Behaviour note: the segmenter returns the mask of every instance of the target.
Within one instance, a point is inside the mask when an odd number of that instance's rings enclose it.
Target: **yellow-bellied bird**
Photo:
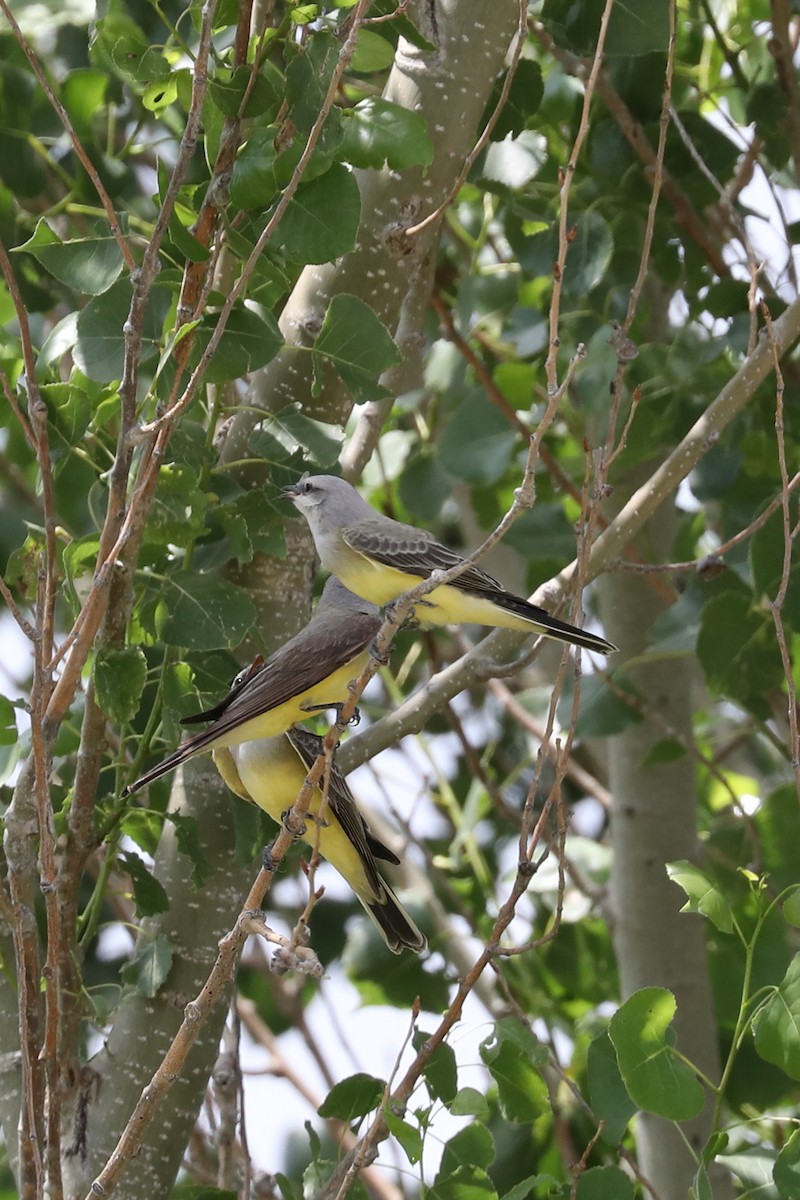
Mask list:
[[[436,570],[446,571],[465,561],[462,556],[438,542],[427,532],[384,516],[373,509],[347,481],[331,475],[305,476],[282,490],[307,519],[322,565],[355,593],[382,607],[416,586]],[[605,654],[617,649],[611,642],[549,615],[545,610],[504,589],[498,582],[475,565],[471,565],[451,582],[435,588],[415,605],[417,619],[424,625],[473,623],[536,633]]]
[[[398,865],[399,859],[370,832],[343,775],[334,763],[331,768],[327,806],[321,817],[322,791],[317,787],[312,796],[303,838],[337,869],[352,889],[391,950],[397,954],[406,947],[417,952],[426,949],[425,939],[377,869],[376,858]],[[213,750],[214,762],[228,787],[242,798],[254,803],[279,823],[297,799],[307,774],[322,751],[322,739],[308,730],[295,728],[282,735]]]

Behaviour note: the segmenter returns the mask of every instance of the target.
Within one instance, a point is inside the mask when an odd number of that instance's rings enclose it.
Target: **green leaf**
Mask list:
[[[307,416],[297,407],[289,407],[273,415],[269,422],[269,433],[277,442],[285,448],[290,456],[300,451],[307,466],[315,466],[326,471],[335,465],[338,461],[342,445],[342,436],[331,437],[331,425],[313,419]]]
[[[310,182],[301,184],[287,208],[276,230],[272,244],[282,249],[289,260],[299,264],[320,264],[330,262],[354,250],[360,217],[360,192],[354,175],[341,164],[335,164],[322,175]]]
[[[431,1094],[435,1098],[441,1100],[446,1104],[452,1100],[457,1090],[457,1066],[454,1052],[447,1042],[441,1042],[435,1049],[423,1070],[423,1074]],[[418,1052],[425,1043],[430,1035],[418,1029],[413,1038],[414,1047]]]
[[[27,242],[15,247],[15,251],[28,251],[56,278],[73,290],[84,294],[99,295],[107,291],[118,277],[123,267],[122,253],[116,239],[112,236],[92,237],[63,242],[55,235],[44,218],[40,218],[33,235]]]
[[[666,864],[667,874],[686,894],[688,898],[687,903],[682,907],[681,912],[697,912],[709,918],[718,930],[729,934],[733,929],[733,917],[730,907],[721,892],[699,868],[687,860],[680,860],[675,862]]]
[[[800,842],[800,813],[795,787],[788,784],[776,788],[759,807],[753,819],[756,827],[764,873],[769,875],[771,884],[777,893],[797,883],[797,857],[795,848]]]
[[[160,635],[166,644],[197,650],[208,650],[237,647],[254,624],[256,616],[252,601],[244,590],[222,579],[186,571],[167,578],[164,582],[164,597],[168,610],[168,615],[159,628]]]
[[[502,1018],[496,1025],[494,1031],[480,1046],[481,1057],[488,1068],[498,1087],[500,1107],[503,1115],[508,1121],[527,1122],[534,1120],[548,1108],[548,1092],[540,1070],[546,1062],[546,1051],[528,1029],[513,1018]]]
[[[122,968],[122,976],[125,982],[133,985],[138,993],[146,998],[154,999],[163,985],[169,973],[173,957],[173,950],[169,940],[163,933],[159,933],[154,938],[140,941],[133,956]]]
[[[488,1101],[483,1093],[472,1087],[465,1087],[458,1090],[449,1106],[449,1110],[453,1116],[474,1116],[486,1121],[490,1116],[490,1107]]]
[[[342,112],[343,138],[337,155],[355,167],[379,169],[385,164],[396,171],[412,166],[426,166],[433,161],[433,146],[428,136],[426,120],[419,114],[379,97],[368,97],[353,108]]]
[[[339,46],[337,40],[329,30],[319,30],[309,39],[304,48],[289,64],[286,75],[286,94],[291,106],[291,118],[296,128],[304,134],[308,133],[318,116],[339,57]]]
[[[273,199],[278,188],[274,165],[276,157],[275,140],[278,130],[277,126],[253,129],[249,134],[247,142],[237,157],[231,183],[231,202],[235,208],[264,210]]]
[[[689,1194],[689,1200],[714,1200],[713,1193],[705,1163],[701,1163],[695,1174]]]
[[[451,481],[440,465],[437,453],[421,453],[408,460],[398,481],[398,490],[400,498],[411,516],[426,524],[430,523],[439,518],[443,505],[450,495],[452,488]]]
[[[357,297],[347,294],[339,294],[331,300],[313,351],[315,376],[320,376],[322,359],[331,362],[342,380],[350,390],[356,403],[382,398],[388,393],[377,382],[381,373],[401,361],[400,353],[388,332],[369,307]]]
[[[460,402],[444,430],[439,447],[439,459],[442,466],[454,478],[485,486],[496,484],[506,471],[516,444],[517,434],[500,411],[486,400],[482,392],[471,392]]]
[[[389,1131],[395,1138],[401,1146],[409,1161],[413,1165],[417,1164],[422,1157],[423,1145],[422,1135],[418,1129],[389,1110],[385,1110],[383,1116]]]
[[[0,745],[6,746],[16,744],[18,737],[18,732],[15,713],[15,708],[11,701],[5,696],[0,696]]]
[[[239,115],[251,119],[259,117],[268,122],[274,121],[284,100],[284,77],[276,65],[266,59],[262,64],[256,76],[252,78],[252,66],[243,65],[232,71],[226,67],[218,70],[210,80],[209,89],[214,103],[225,116],[233,118]]]
[[[497,1193],[488,1175],[483,1169],[462,1163],[453,1173],[441,1178],[437,1178],[427,1192],[428,1200],[495,1200]]]
[[[577,214],[568,247],[563,279],[563,294],[580,301],[604,279],[611,264],[614,251],[614,239],[610,225],[598,212],[592,210]],[[526,271],[533,277],[551,278],[553,264],[557,257],[559,236],[557,227],[553,225],[527,239],[520,256]]]
[[[171,71],[169,64],[160,52],[136,35],[125,34],[115,40],[111,48],[111,57],[119,72],[127,79],[134,82],[146,82],[169,79]]]
[[[121,867],[131,878],[135,903],[139,916],[144,917],[168,911],[169,901],[164,887],[152,874],[139,856],[130,852],[121,852],[118,857]]]
[[[335,1118],[349,1122],[356,1118],[364,1116],[378,1108],[382,1101],[386,1086],[385,1081],[364,1073],[357,1073],[334,1085],[318,1109],[319,1115],[325,1118]]]
[[[673,1120],[688,1120],[699,1114],[704,1104],[704,1092],[693,1071],[677,1057],[668,1041],[668,1033],[676,1008],[675,997],[666,989],[651,987],[636,992],[619,1009],[609,1023],[609,1035],[616,1051],[621,1075],[631,1098],[642,1110]]]
[[[121,822],[121,828],[124,834],[129,837],[143,850],[151,856],[155,855],[164,823],[163,814],[153,809],[131,808],[124,815]]]
[[[283,338],[273,313],[249,301],[246,307],[234,308],[231,312],[222,336],[206,370],[205,381],[217,383],[239,378],[262,367],[272,360],[283,345]],[[216,327],[217,316],[209,315],[204,317],[197,329],[190,359],[192,365],[196,366]]]
[[[575,530],[566,516],[561,502],[548,502],[538,501],[533,508],[523,513],[511,527],[503,540],[503,545],[509,545],[524,556],[527,561],[568,560],[575,555]]]
[[[647,767],[667,763],[677,762],[686,757],[687,749],[678,741],[671,738],[664,738],[655,744],[643,760],[643,765]]]
[[[615,1165],[603,1165],[589,1168],[581,1173],[578,1178],[576,1192],[576,1200],[633,1200],[634,1188],[632,1180]]]
[[[70,383],[44,384],[39,391],[47,407],[49,420],[55,436],[53,450],[54,458],[61,458],[64,452],[72,452],[80,443],[91,422],[93,414],[90,398],[83,389]]]
[[[606,54],[626,57],[666,51],[669,36],[668,5],[667,0],[623,0],[612,8],[605,49]],[[559,43],[580,55],[593,55],[597,44],[602,4],[592,3],[575,3],[571,0],[546,0],[542,13],[543,22],[552,29]]]
[[[108,75],[94,68],[72,68],[61,84],[61,99],[75,129],[79,136],[85,137],[89,134],[98,115],[103,109],[106,102],[110,79]]]
[[[774,624],[768,614],[754,610],[746,596],[738,592],[726,592],[709,600],[703,610],[697,645],[697,653],[711,689],[745,703],[781,684],[783,675],[775,640]]]
[[[492,141],[502,141],[508,133],[519,134],[524,129],[534,123],[534,119],[544,96],[544,84],[540,65],[532,59],[522,58],[517,65],[506,101],[492,130],[491,137]],[[499,102],[506,75],[497,80],[480,125],[484,127]]]
[[[800,1129],[795,1129],[779,1152],[773,1170],[773,1179],[781,1200],[795,1200],[800,1194]]]
[[[440,1166],[436,1179],[437,1183],[456,1172],[463,1164],[468,1163],[473,1167],[488,1168],[495,1158],[495,1143],[491,1132],[483,1123],[473,1122],[449,1139],[445,1144]]]
[[[800,954],[795,954],[779,986],[775,988],[771,996],[758,1012],[754,1020],[755,1046],[758,1053],[764,1060],[778,1066],[794,1080],[800,1080]]]
[[[124,339],[123,329],[128,318],[132,294],[129,279],[117,280],[103,296],[93,299],[82,309],[77,320],[77,339],[74,350],[75,361],[80,370],[91,379],[100,383],[107,383],[120,379],[123,371]],[[171,302],[170,294],[165,287],[154,287],[151,292],[143,326],[143,362],[147,361],[149,352],[154,353],[161,335],[163,322]]]
[[[788,923],[795,927],[800,927],[800,889],[798,889],[786,898],[783,904],[783,914]]]
[[[283,1200],[303,1200],[302,1192],[298,1189],[288,1177],[281,1173],[276,1173],[274,1177],[280,1189]]]
[[[147,674],[147,663],[143,652],[139,647],[129,646],[122,649],[109,649],[102,651],[95,662],[94,673],[95,691],[97,702],[102,711],[117,725],[122,725],[132,718],[138,709]]]
[[[589,1044],[587,1056],[587,1071],[590,1103],[596,1116],[604,1121],[603,1140],[613,1147],[621,1141],[630,1120],[637,1110],[624,1086],[613,1045],[606,1029]]]
[[[247,525],[248,534],[254,550],[281,559],[286,557],[286,549],[284,529],[282,519],[262,491],[251,491],[238,499],[234,505],[235,512],[244,517]]]
[[[358,34],[355,52],[351,61],[351,69],[356,72],[366,74],[383,70],[393,63],[395,50],[391,42],[371,30],[361,28]]]
[[[525,1200],[536,1188],[538,1196],[566,1197],[568,1193],[562,1184],[551,1175],[547,1174],[537,1174],[527,1177],[515,1185],[503,1196],[502,1200]],[[538,1189],[543,1187],[548,1189],[542,1193]]]

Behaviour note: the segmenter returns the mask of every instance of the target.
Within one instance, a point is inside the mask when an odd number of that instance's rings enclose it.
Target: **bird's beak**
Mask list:
[[[297,496],[300,495],[300,484],[307,478],[309,473],[305,472],[296,483],[287,485],[281,488],[282,495],[291,500],[294,501]]]

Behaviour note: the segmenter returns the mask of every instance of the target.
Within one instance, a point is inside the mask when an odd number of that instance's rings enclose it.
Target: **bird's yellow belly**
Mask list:
[[[238,778],[250,799],[278,823],[296,801],[305,781],[306,773],[303,763],[284,738],[267,741],[252,742],[238,748],[233,752]],[[371,898],[373,891],[366,877],[360,857],[330,808],[326,806],[324,816],[317,822],[322,802],[321,791],[314,789],[305,820],[304,840],[339,871],[356,893]]]
[[[274,737],[286,731],[293,725],[306,721],[314,709],[337,705],[345,702],[348,696],[348,684],[359,676],[369,658],[369,651],[365,650],[361,655],[330,674],[326,678],[287,701],[253,718],[222,734],[212,743],[213,747],[235,746],[258,739]]]
[[[530,631],[531,622],[504,610],[490,600],[467,593],[452,585],[443,585],[435,589],[415,605],[416,617],[421,625],[435,626],[451,624],[471,623]],[[337,564],[337,576],[354,593],[380,606],[384,606],[422,583],[421,577],[355,555],[344,564]]]

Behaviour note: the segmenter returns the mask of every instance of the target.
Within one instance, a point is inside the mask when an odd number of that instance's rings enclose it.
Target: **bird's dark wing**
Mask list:
[[[464,557],[436,541],[424,532],[398,522],[364,521],[346,528],[341,532],[345,542],[355,551],[386,565],[425,579],[435,570],[448,570],[462,562]],[[613,652],[617,647],[602,637],[586,632],[549,614],[543,609],[505,589],[492,577],[475,565],[470,565],[449,585],[467,594],[493,602],[499,607],[549,632],[550,636],[605,654]]]
[[[328,794],[329,807],[362,859],[371,885],[378,894],[384,883],[376,870],[374,858],[380,858],[398,866],[400,860],[370,832],[343,774],[333,760],[331,771]],[[319,736],[299,727],[292,727],[286,735],[303,762],[306,770],[310,770],[315,760],[323,751],[323,740]]]
[[[398,865],[400,860],[369,832],[345,779],[334,762],[330,774],[328,797],[329,807],[360,856],[374,899],[358,895],[382,931],[388,947],[396,953],[406,947],[418,952],[424,951],[427,941],[400,904],[390,887],[377,871],[375,856]],[[306,730],[294,726],[286,735],[309,770],[322,749],[322,739]]]
[[[353,550],[388,566],[426,579],[434,570],[446,571],[464,562],[463,556],[414,527],[395,522],[390,527],[381,521],[363,521],[342,530],[342,538]],[[496,580],[476,566],[470,565],[452,584],[464,590],[489,595],[502,588]]]
[[[362,653],[374,639],[381,625],[381,617],[355,611],[329,613],[324,620],[313,622],[270,657],[260,668],[248,674],[212,709],[182,721],[187,724],[203,719],[213,719],[214,736],[218,736],[247,721],[281,705],[318,684]]]

